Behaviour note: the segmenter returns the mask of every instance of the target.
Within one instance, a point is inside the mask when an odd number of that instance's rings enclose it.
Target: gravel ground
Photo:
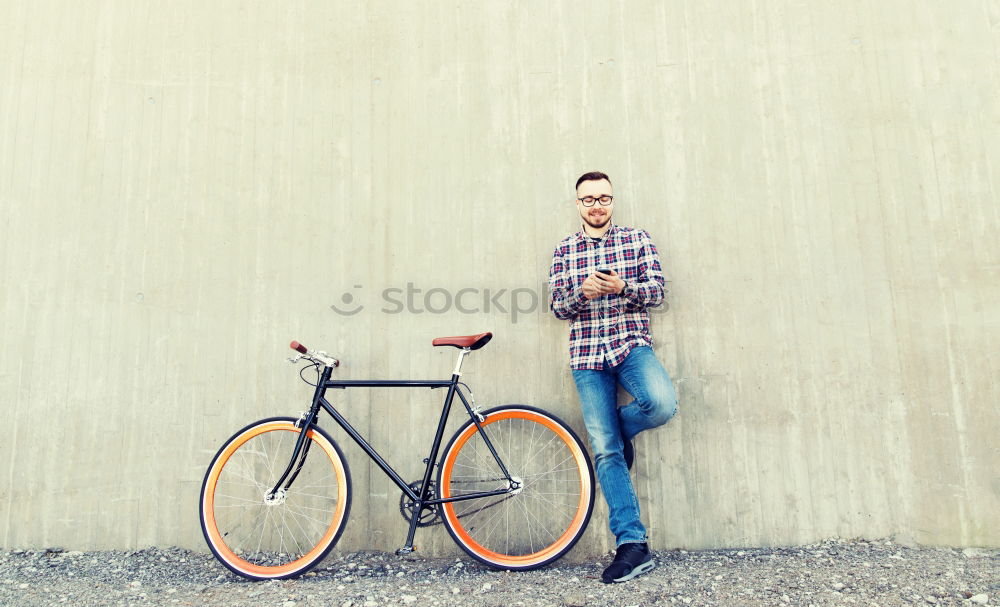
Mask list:
[[[209,555],[175,548],[119,552],[67,552],[59,549],[0,552],[0,605],[13,607],[69,604],[83,607],[111,605],[258,606],[294,607],[315,606],[351,607],[460,605],[474,607],[705,605],[880,605],[1000,605],[1000,550],[905,547],[886,540],[868,541],[828,540],[818,544],[789,548],[658,552],[656,570],[625,584],[605,585],[599,582],[600,568],[610,561],[610,554],[584,564],[563,563],[530,573],[495,572],[466,559],[402,559],[391,554],[362,552],[328,558],[320,567],[298,580],[250,582],[231,574]]]

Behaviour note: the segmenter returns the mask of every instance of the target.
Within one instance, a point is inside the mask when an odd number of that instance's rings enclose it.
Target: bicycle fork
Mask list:
[[[308,440],[308,432],[313,426],[318,416],[320,407],[320,400],[325,390],[324,383],[330,379],[331,367],[324,367],[321,378],[317,383],[311,407],[308,412],[304,412],[301,418],[296,422],[296,426],[301,427],[292,455],[286,468],[272,489],[264,496],[265,502],[269,502],[282,499],[297,477],[304,465],[312,442]]]

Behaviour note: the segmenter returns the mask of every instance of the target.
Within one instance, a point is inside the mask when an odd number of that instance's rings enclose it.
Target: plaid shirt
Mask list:
[[[664,298],[664,279],[656,250],[647,231],[613,225],[602,237],[596,241],[582,230],[563,239],[555,249],[549,275],[550,307],[557,318],[572,320],[569,341],[571,369],[599,369],[620,364],[635,346],[652,346],[647,308],[659,306]],[[598,269],[612,269],[627,282],[627,287],[619,294],[610,294],[589,300],[583,295],[582,282]]]

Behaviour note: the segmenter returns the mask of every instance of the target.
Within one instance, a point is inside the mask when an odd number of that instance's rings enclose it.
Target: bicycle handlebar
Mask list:
[[[290,363],[302,358],[330,367],[338,367],[340,363],[338,359],[331,357],[325,352],[321,351],[316,352],[310,351],[305,345],[293,340],[290,344],[290,348],[300,353],[299,357],[295,359],[289,359]]]

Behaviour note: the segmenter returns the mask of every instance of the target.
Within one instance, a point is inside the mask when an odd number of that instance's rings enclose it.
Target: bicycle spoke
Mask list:
[[[302,525],[302,516],[296,513],[290,507],[289,511],[293,515],[292,519],[301,532],[306,546],[304,550],[299,543],[298,539],[292,531],[292,537],[296,544],[297,554],[302,555],[308,552],[308,539],[310,534]]]
[[[223,498],[236,500],[248,502],[252,504],[258,504],[262,501],[252,499],[233,496],[228,495],[216,492],[216,497],[223,497]]]
[[[312,497],[320,499],[335,501],[338,498],[324,495],[314,494],[309,494],[296,491],[291,494],[297,497]]]
[[[260,536],[257,547],[255,551],[256,554],[260,554],[260,549],[263,543],[264,533],[267,528],[267,522],[270,517],[271,511],[270,507],[265,510],[265,519],[261,527],[261,531]]]

